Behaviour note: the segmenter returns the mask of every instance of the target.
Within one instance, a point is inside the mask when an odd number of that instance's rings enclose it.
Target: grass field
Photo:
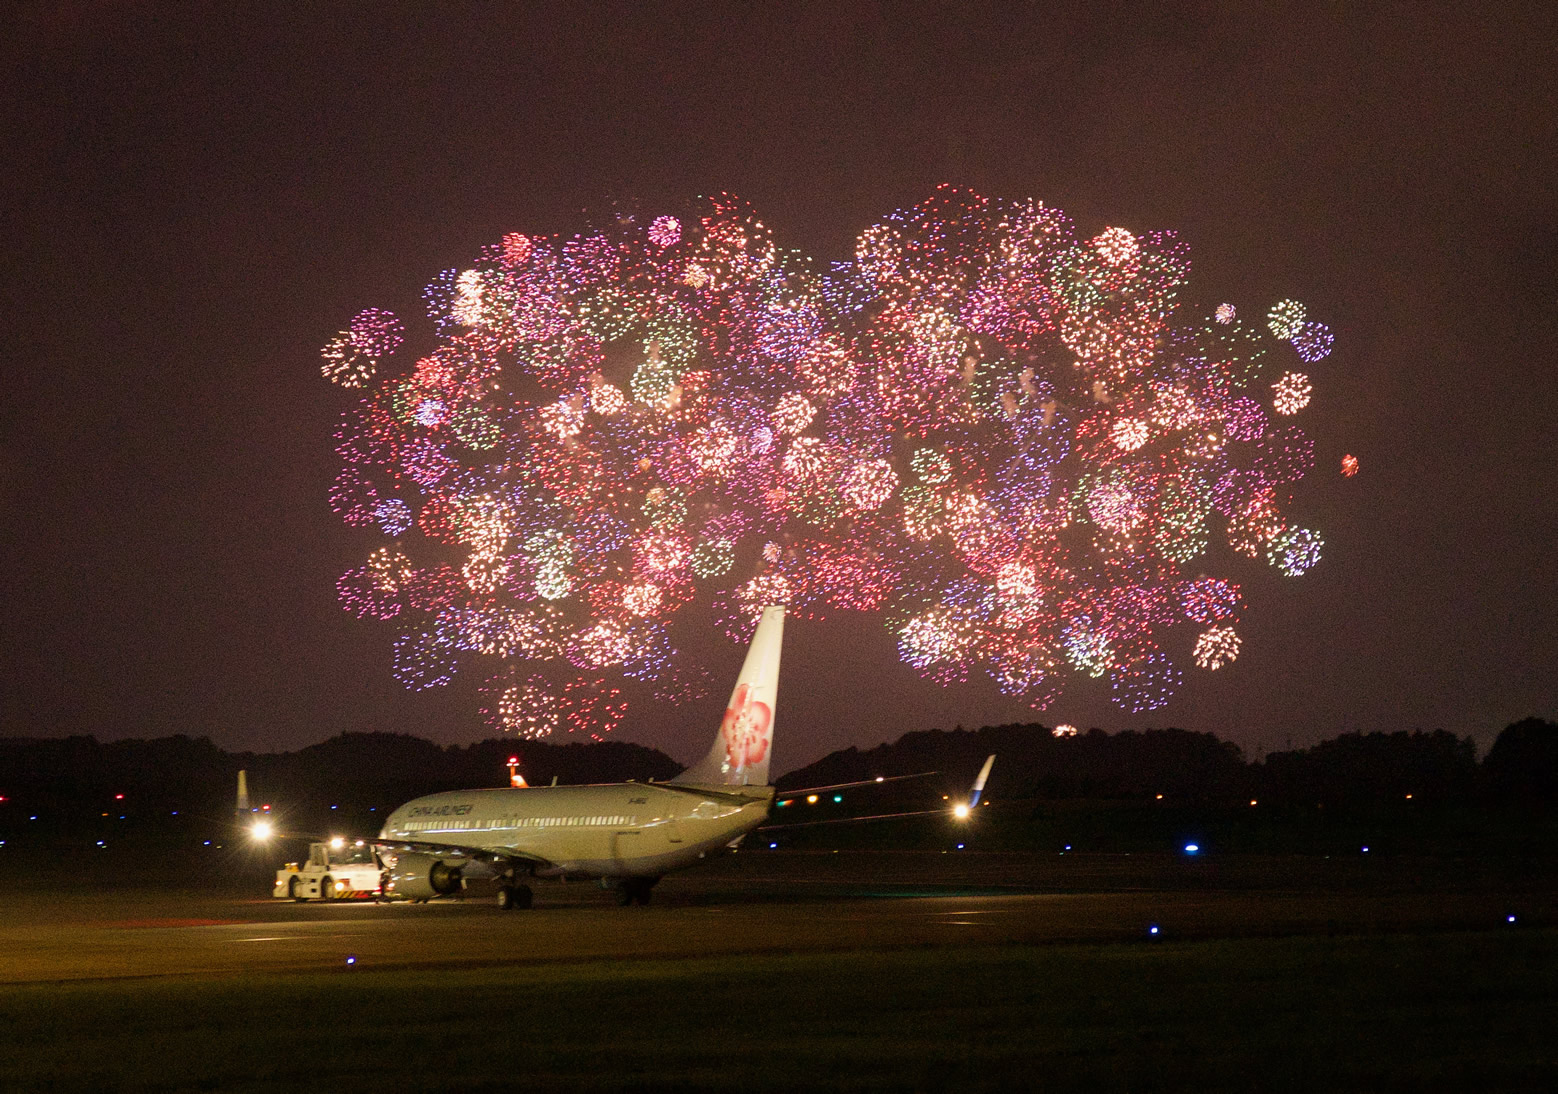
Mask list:
[[[363,971],[226,980],[143,980],[23,986],[0,991],[0,1090],[633,1090],[1030,1090],[1558,1090],[1558,931],[1513,929],[1497,932],[1196,942],[974,948],[533,966],[451,971]]]

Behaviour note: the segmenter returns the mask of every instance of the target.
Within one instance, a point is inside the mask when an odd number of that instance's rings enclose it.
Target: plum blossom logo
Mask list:
[[[741,684],[737,688],[721,725],[721,733],[725,742],[728,762],[733,769],[741,770],[759,762],[765,757],[769,742],[772,713],[769,706],[753,698],[751,685]]]

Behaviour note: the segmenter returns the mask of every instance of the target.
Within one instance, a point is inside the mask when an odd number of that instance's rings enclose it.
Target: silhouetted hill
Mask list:
[[[777,780],[781,790],[864,780],[878,776],[936,771],[941,792],[965,791],[988,753],[998,756],[988,793],[1008,798],[1133,798],[1160,794],[1184,801],[1210,801],[1252,798],[1312,803],[1378,801],[1413,796],[1441,801],[1500,796],[1558,797],[1558,725],[1532,718],[1504,729],[1482,766],[1477,763],[1473,741],[1444,731],[1346,734],[1305,749],[1270,754],[1262,762],[1246,762],[1238,747],[1208,734],[1169,729],[1107,733],[1097,730],[1057,739],[1045,725],[1033,724],[914,732],[872,749],[843,749]]]
[[[1550,800],[1558,798],[1558,725],[1532,717],[1506,727],[1497,739],[1483,762],[1491,783],[1500,791],[1513,796],[1540,798]]]
[[[1096,729],[1076,736],[1057,738],[1044,726],[1014,724],[970,730],[912,732],[894,742],[864,751],[851,748],[830,755],[779,780],[781,788],[855,781],[883,775],[935,770],[942,774],[941,786],[963,790],[970,784],[987,755],[998,754],[988,792],[1006,797],[1074,797],[1107,798],[1163,793],[1182,798],[1223,797],[1245,793],[1250,776],[1239,748],[1210,734],[1171,729],[1106,733]]]
[[[1232,804],[1251,797],[1276,806],[1356,805],[1403,800],[1496,804],[1558,797],[1558,725],[1532,718],[1513,724],[1500,735],[1483,765],[1477,764],[1472,740],[1444,732],[1347,734],[1302,750],[1270,754],[1263,762],[1247,763],[1236,746],[1205,733],[1168,729],[1056,737],[1042,724],[1015,724],[966,730],[912,732],[870,750],[844,749],[778,780],[781,790],[935,770],[937,779],[886,786],[877,801],[923,804],[965,791],[987,754],[999,755],[987,794],[998,799],[1139,799]],[[442,790],[507,785],[506,758],[517,755],[526,778],[534,785],[670,778],[680,767],[661,752],[626,742],[554,743],[502,739],[445,747],[408,735],[352,732],[291,753],[226,752],[205,738],[175,737],[102,743],[90,738],[0,740],[0,840],[43,829],[76,836],[188,822],[231,825],[236,771],[247,769],[253,804],[269,804],[297,830],[327,825],[357,832],[376,831],[385,811],[413,797]]]
[[[206,738],[175,737],[102,743],[86,736],[61,739],[0,738],[0,813],[0,838],[18,835],[19,818],[38,817],[37,825],[59,833],[95,829],[105,820],[170,823],[175,816],[230,821],[234,809],[237,771],[247,770],[252,805],[270,804],[298,827],[337,823],[358,832],[376,831],[383,812],[411,798],[443,790],[508,785],[507,757],[518,756],[521,771],[532,784],[605,782],[670,777],[681,767],[659,751],[626,742],[552,743],[500,739],[447,747],[404,734],[348,733],[292,753],[225,752]]]
[[[1271,754],[1266,758],[1260,778],[1260,793],[1274,800],[1343,802],[1426,796],[1436,800],[1463,799],[1479,787],[1474,743],[1444,731],[1397,733],[1347,734],[1300,751]]]

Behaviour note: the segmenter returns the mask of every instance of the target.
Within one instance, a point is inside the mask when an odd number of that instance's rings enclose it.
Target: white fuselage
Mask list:
[[[693,787],[668,788],[654,783],[619,783],[598,785],[489,789],[448,792],[421,797],[401,806],[387,818],[380,836],[382,841],[449,845],[540,860],[534,869],[535,876],[656,877],[722,849],[766,820],[775,791],[766,785],[702,791]]]

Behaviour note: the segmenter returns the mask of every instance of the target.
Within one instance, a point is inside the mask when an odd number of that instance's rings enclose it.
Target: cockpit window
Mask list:
[[[332,864],[346,865],[353,864],[373,864],[374,860],[371,847],[365,846],[348,846],[340,848],[330,848],[329,859]]]

